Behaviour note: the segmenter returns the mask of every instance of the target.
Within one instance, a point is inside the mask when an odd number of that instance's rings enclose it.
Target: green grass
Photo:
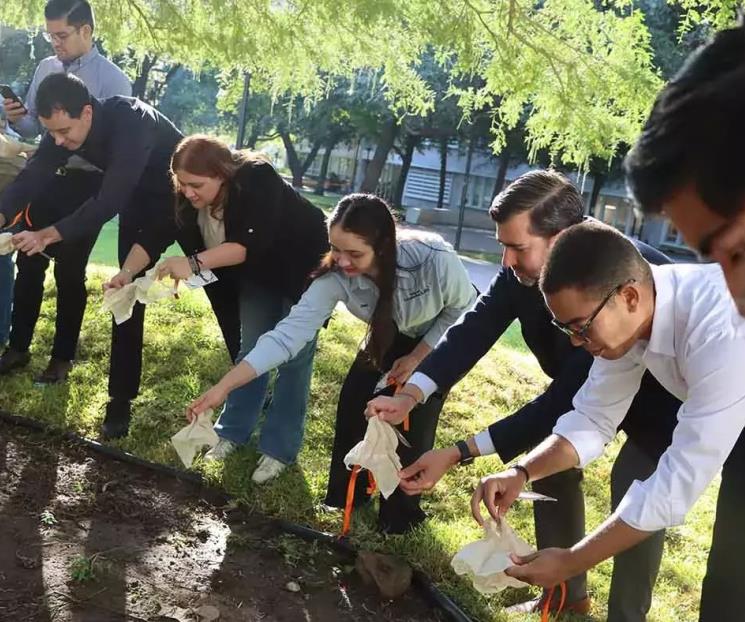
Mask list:
[[[113,266],[118,265],[117,245],[118,243],[118,218],[114,218],[105,224],[102,229],[90,257],[90,263],[106,266]],[[338,195],[324,196],[315,195],[313,192],[300,191],[306,197],[315,205],[328,214],[335,206],[339,199]],[[178,255],[182,254],[180,249],[175,243],[165,251],[164,256]]]
[[[299,192],[315,205],[328,213],[335,207],[341,197],[337,194],[323,195],[318,195],[310,191],[303,191],[305,190]]]
[[[478,251],[459,251],[459,254],[466,256],[472,259],[489,262],[495,264],[500,264],[502,260],[502,253],[493,253]]]
[[[178,459],[168,440],[185,422],[182,411],[189,400],[216,381],[230,365],[216,324],[202,292],[185,292],[181,299],[152,305],[147,313],[142,390],[134,404],[131,436],[113,444],[144,458],[178,466]],[[249,479],[258,457],[252,445],[231,455],[224,465],[196,465],[215,484],[223,486],[251,508],[338,534],[342,516],[319,509],[325,489],[337,398],[342,380],[363,334],[363,325],[345,312],[337,312],[328,329],[322,331],[314,372],[305,443],[297,465],[287,470],[278,480],[264,487],[255,487]],[[111,318],[100,309],[102,281],[113,268],[90,267],[88,283],[90,295],[79,351],[79,361],[66,385],[43,388],[34,387],[32,377],[44,367],[51,345],[54,319],[54,286],[49,280],[35,339],[31,367],[0,382],[0,405],[6,409],[96,438],[107,398],[107,377]],[[496,597],[484,598],[451,572],[448,562],[457,549],[481,535],[468,510],[469,496],[478,477],[501,468],[497,458],[484,458],[471,467],[452,470],[423,504],[431,519],[410,536],[383,537],[375,532],[373,516],[368,509],[355,515],[352,535],[358,546],[397,552],[425,572],[476,619],[512,622],[526,617],[504,615],[502,607],[523,600],[530,592],[509,590]],[[516,324],[451,394],[440,421],[437,445],[442,446],[482,429],[539,393],[547,381],[525,347]],[[682,528],[671,530],[649,620],[659,622],[695,621],[717,490],[711,486]],[[587,526],[592,529],[606,516],[609,506],[608,482],[612,460],[620,444],[615,442],[606,457],[586,469]],[[611,566],[606,562],[590,573],[590,589],[594,598],[593,619],[604,620]],[[534,541],[530,506],[521,503],[510,515],[510,521],[526,540]]]
[[[105,224],[102,229],[90,257],[90,263],[106,266],[114,266],[118,265],[118,256],[117,252],[118,242],[118,218],[114,218]],[[165,251],[164,256],[178,255],[182,254],[180,249],[175,243]]]

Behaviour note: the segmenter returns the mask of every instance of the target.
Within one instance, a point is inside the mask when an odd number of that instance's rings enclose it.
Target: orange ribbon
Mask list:
[[[550,607],[555,592],[556,586],[550,588],[549,592],[541,613],[541,622],[549,622],[550,618]],[[559,585],[561,593],[559,605],[555,613],[557,617],[563,610],[566,598],[567,588],[565,582],[561,582]]]
[[[22,220],[20,219],[25,219],[27,226],[31,228],[32,224],[30,217],[30,204],[28,204],[24,210],[19,211],[13,219],[7,226],[9,228],[14,226],[18,224]]]

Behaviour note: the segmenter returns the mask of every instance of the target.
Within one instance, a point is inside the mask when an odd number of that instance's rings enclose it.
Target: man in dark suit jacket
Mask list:
[[[496,453],[506,463],[546,439],[560,416],[570,410],[574,395],[585,381],[594,358],[585,349],[571,345],[569,338],[551,324],[551,317],[536,283],[554,238],[563,230],[584,220],[581,196],[568,179],[553,171],[533,171],[518,178],[494,200],[489,214],[497,224],[498,239],[504,247],[503,266],[476,304],[455,323],[396,396],[378,398],[369,403],[368,412],[395,423],[403,419],[415,404],[435,392],[445,393],[479,361],[515,320],[519,320],[524,340],[552,381],[546,391],[513,414],[492,424],[488,429],[452,447],[430,451],[402,472],[401,488],[413,495],[431,488],[452,465],[471,462],[477,456]],[[611,495],[614,509],[634,480],[644,480],[654,471],[659,457],[670,443],[680,403],[646,373],[640,391],[621,427],[629,436],[616,461],[611,478]],[[608,609],[610,622],[645,621],[661,558],[665,533],[661,531],[640,545],[615,558]],[[575,468],[534,483],[533,490],[558,499],[556,503],[534,503],[537,547],[570,547],[584,537],[584,498],[581,488],[582,472]],[[589,609],[585,573],[568,581],[567,603],[570,610],[583,613]],[[651,264],[670,263],[665,255],[638,241],[636,246]],[[519,605],[517,611],[539,610],[543,599]]]

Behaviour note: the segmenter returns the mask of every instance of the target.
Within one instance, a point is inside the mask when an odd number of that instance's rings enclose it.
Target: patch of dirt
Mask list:
[[[186,621],[255,622],[359,620],[433,621],[442,616],[412,589],[397,601],[383,602],[353,571],[354,561],[315,543],[311,544],[281,533],[272,522],[218,505],[223,501],[203,498],[198,486],[93,454],[80,447],[0,422],[0,619],[4,622],[87,622]]]

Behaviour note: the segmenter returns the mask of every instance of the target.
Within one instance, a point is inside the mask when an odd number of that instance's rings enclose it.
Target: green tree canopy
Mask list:
[[[620,144],[633,140],[663,79],[654,64],[644,14],[627,0],[547,0],[537,3],[526,0],[300,0],[95,0],[99,34],[111,54],[133,51],[138,55],[155,54],[198,71],[207,63],[224,71],[251,72],[253,89],[265,90],[273,100],[290,94],[322,101],[339,77],[350,78],[367,67],[379,74],[390,106],[398,115],[425,115],[434,108],[436,95],[418,70],[422,59],[429,54],[449,69],[461,107],[467,117],[485,109],[490,113],[495,152],[504,146],[506,133],[524,118],[526,136],[532,155],[543,149],[565,163],[586,166],[592,156],[610,159]],[[41,25],[44,0],[20,0],[0,3],[0,22],[26,28]],[[735,6],[731,0],[710,0],[702,5]],[[693,21],[693,1],[681,0]],[[456,83],[477,84],[468,88],[457,88]]]

